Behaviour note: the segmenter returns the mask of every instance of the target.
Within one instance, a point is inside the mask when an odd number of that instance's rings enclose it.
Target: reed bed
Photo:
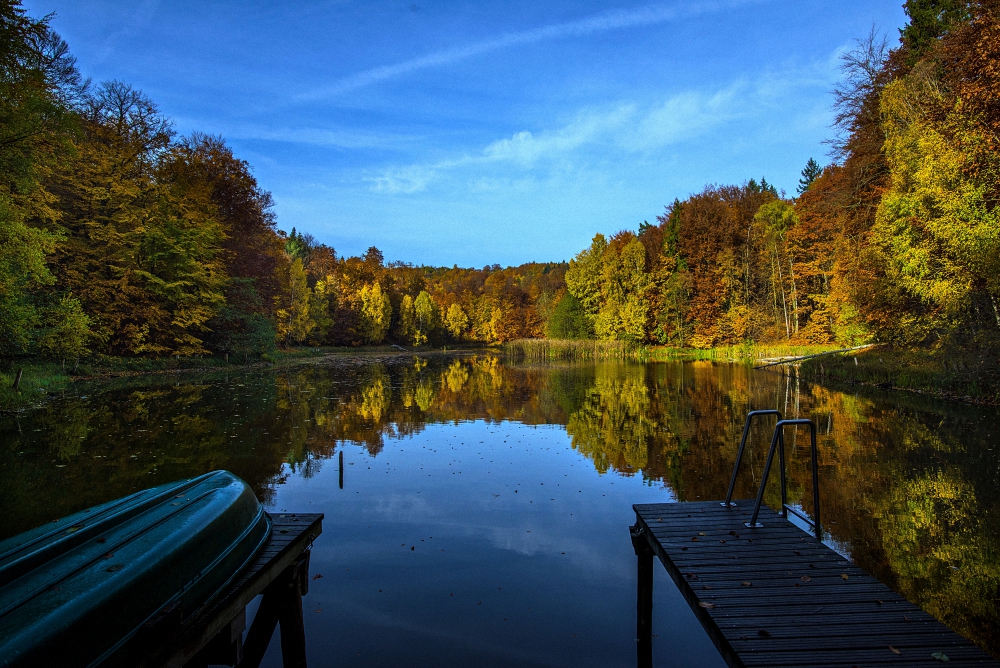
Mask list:
[[[748,362],[769,361],[810,355],[838,349],[843,346],[830,345],[757,344],[753,342],[746,342],[742,344],[705,349],[662,347],[651,348],[647,352],[647,359],[654,361],[679,360],[705,360],[739,362]]]
[[[505,356],[520,361],[583,360],[631,359],[645,359],[645,347],[620,341],[538,339],[520,339],[503,344],[502,351]]]

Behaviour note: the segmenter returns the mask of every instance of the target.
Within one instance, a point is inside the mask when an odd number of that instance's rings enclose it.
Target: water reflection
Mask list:
[[[157,377],[87,386],[38,410],[0,420],[0,488],[3,492],[0,539],[82,508],[159,483],[226,467],[248,481],[266,504],[284,503],[292,482],[322,477],[323,465],[346,446],[363,448],[365,460],[353,459],[350,465],[394,463],[401,455],[388,456],[389,445],[424,434],[420,448],[437,448],[444,433],[456,437],[453,448],[518,446],[525,453],[538,433],[520,431],[501,442],[499,432],[473,440],[461,425],[556,425],[572,451],[589,463],[593,504],[610,503],[607,484],[624,478],[655,494],[647,499],[615,497],[628,519],[628,502],[712,499],[724,497],[744,416],[752,408],[778,408],[788,417],[811,417],[820,427],[821,495],[828,539],[891,587],[1000,656],[1000,457],[994,444],[1000,424],[996,410],[941,402],[904,394],[838,391],[779,374],[705,362],[648,365],[612,363],[512,367],[489,355],[411,357],[388,355],[362,358],[338,356],[310,366],[205,376]],[[790,499],[810,508],[809,444],[805,432],[789,439]],[[769,435],[763,423],[755,432],[735,494],[738,499],[754,495]],[[480,485],[503,473],[484,458],[465,457],[463,471]],[[491,544],[527,550],[524,531],[513,525],[496,525]],[[544,458],[552,476],[569,475],[571,459]],[[429,461],[402,461],[409,476],[423,476]],[[527,463],[512,458],[509,471],[539,465],[540,457]],[[380,493],[379,504],[392,503],[398,484]],[[623,524],[614,538],[630,551]],[[776,485],[765,498],[774,508],[778,502]],[[433,439],[423,433],[433,424],[437,430]],[[625,607],[634,602],[626,586]]]

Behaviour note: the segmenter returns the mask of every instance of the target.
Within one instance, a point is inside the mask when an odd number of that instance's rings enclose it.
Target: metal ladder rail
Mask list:
[[[772,415],[776,415],[779,422],[783,419],[780,411],[772,409],[768,410],[753,410],[748,413],[745,422],[731,479],[725,500],[721,505],[725,507],[734,507],[737,505],[731,501],[734,490],[739,468],[749,434],[752,420],[757,416]]]
[[[782,516],[786,517],[789,510],[813,528],[817,539],[822,541],[822,531],[820,514],[818,468],[817,431],[815,423],[808,419],[781,420],[776,424],[766,461],[751,520],[744,525],[750,528],[758,528],[764,526],[757,521],[776,448],[779,453],[779,457],[781,492]],[[795,426],[807,424],[810,428],[811,468],[813,488],[813,510],[814,518],[812,519],[787,504],[785,473],[784,448],[783,430],[785,426]]]

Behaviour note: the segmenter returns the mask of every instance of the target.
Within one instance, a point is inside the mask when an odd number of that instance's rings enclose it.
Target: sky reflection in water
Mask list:
[[[0,515],[0,538],[144,487],[218,468],[230,469],[248,481],[270,509],[325,513],[324,530],[313,552],[311,590],[305,604],[310,661],[315,665],[634,665],[635,559],[627,533],[632,504],[724,497],[744,414],[751,408],[779,408],[788,416],[812,417],[820,426],[822,504],[830,542],[900,592],[995,654],[1000,650],[1000,522],[997,511],[1000,459],[994,446],[997,411],[894,393],[845,393],[740,366],[699,363],[645,365],[617,363],[515,367],[484,355],[459,357],[393,355],[363,358],[339,356],[317,365],[196,377],[161,377],[74,388],[78,393],[0,424],[0,478],[6,512]],[[718,666],[722,661],[663,570],[658,567],[654,611],[654,649],[658,665]],[[810,505],[807,438],[790,446],[790,498]],[[735,496],[754,494],[768,434],[761,425]],[[337,451],[345,457],[345,487],[338,488]],[[776,507],[777,488],[765,497]]]

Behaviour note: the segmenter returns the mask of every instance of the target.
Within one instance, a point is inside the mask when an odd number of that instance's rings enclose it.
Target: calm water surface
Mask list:
[[[165,376],[73,387],[73,393],[20,416],[0,418],[0,539],[80,509],[164,482],[224,467],[247,480],[270,510],[326,513],[323,533],[313,548],[311,590],[304,602],[310,665],[634,666],[635,560],[628,535],[633,503],[720,499],[726,491],[744,415],[752,408],[778,408],[790,417],[810,417],[820,425],[821,492],[826,541],[896,590],[996,655],[1000,655],[1000,464],[998,411],[897,393],[860,390],[841,391],[742,366],[697,362],[666,364],[609,363],[512,367],[491,356],[400,356],[336,357],[292,369],[243,371],[207,376]],[[657,567],[654,606],[654,652],[657,665],[721,666],[723,662],[662,568]],[[790,497],[811,509],[807,439],[790,440]],[[769,433],[763,428],[754,439],[736,497],[754,495]],[[344,488],[338,485],[339,452],[344,452]],[[274,641],[268,665],[281,665]],[[776,507],[776,486],[766,498]]]

